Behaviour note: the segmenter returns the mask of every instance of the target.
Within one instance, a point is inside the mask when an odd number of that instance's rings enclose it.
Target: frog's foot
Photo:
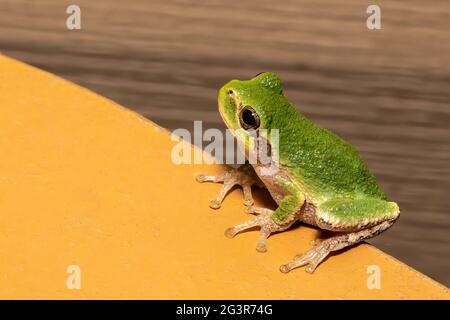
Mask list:
[[[295,268],[306,266],[306,271],[309,273],[313,273],[317,267],[330,253],[330,252],[340,250],[344,248],[358,243],[366,239],[368,239],[382,232],[390,227],[394,222],[396,218],[394,219],[384,221],[372,227],[355,232],[333,237],[323,241],[318,244],[312,249],[301,255],[297,255],[294,260],[280,267],[280,272],[286,273]]]
[[[198,182],[218,182],[223,183],[223,186],[217,197],[213,199],[210,203],[210,207],[214,209],[220,208],[222,202],[227,194],[235,185],[239,185],[242,187],[244,198],[244,205],[249,206],[253,204],[254,200],[253,201],[251,186],[254,185],[263,186],[259,180],[256,175],[252,170],[250,165],[246,164],[241,166],[237,169],[231,169],[224,172],[216,176],[199,174],[195,177]]]
[[[302,255],[297,255],[293,261],[281,266],[280,269],[281,272],[286,273],[295,268],[307,265],[306,271],[312,274],[320,262],[324,260],[331,251],[328,244],[324,241]]]
[[[260,234],[258,243],[255,249],[260,252],[267,252],[266,241],[267,239],[272,233],[284,231],[290,227],[294,221],[288,223],[283,225],[279,225],[273,221],[272,216],[274,211],[266,208],[249,207],[248,212],[256,214],[257,216],[243,223],[227,229],[225,232],[226,237],[233,238],[237,234],[243,231],[250,229],[254,227],[260,227]]]

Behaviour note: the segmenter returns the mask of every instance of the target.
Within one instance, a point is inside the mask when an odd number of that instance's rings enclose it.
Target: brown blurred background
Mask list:
[[[390,198],[399,203],[403,216],[393,228],[370,242],[396,257],[446,285],[450,285],[450,167],[450,4],[449,0],[415,1],[365,1],[285,0],[281,1],[241,0],[237,1],[149,0],[112,1],[0,0],[0,49],[2,53],[21,60],[69,79],[136,111],[169,129],[182,127],[192,129],[192,120],[203,120],[207,127],[225,128],[216,109],[216,92],[221,85],[231,79],[246,79],[262,71],[274,71],[285,81],[285,93],[301,112],[314,121],[332,130],[355,145],[371,168]],[[78,4],[81,8],[82,30],[69,31],[66,27],[66,9],[69,4]],[[371,4],[380,5],[382,14],[382,30],[367,30],[366,25],[366,8]]]

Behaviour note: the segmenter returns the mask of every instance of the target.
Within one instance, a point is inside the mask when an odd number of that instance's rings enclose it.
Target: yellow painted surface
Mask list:
[[[300,269],[284,275],[278,271],[279,265],[290,260],[293,256],[308,249],[319,232],[304,226],[271,237],[268,242],[269,252],[262,254],[255,251],[258,232],[248,232],[230,240],[222,234],[226,228],[249,218],[243,208],[241,192],[237,189],[231,193],[220,211],[209,210],[208,203],[221,187],[216,184],[199,184],[193,179],[196,172],[219,172],[223,168],[213,165],[174,165],[171,161],[171,150],[174,145],[167,132],[132,112],[98,95],[52,75],[7,58],[0,57],[0,298],[223,298],[227,299],[382,298],[450,298],[448,289],[369,245],[364,244],[328,259],[311,275]],[[81,290],[69,290],[66,286],[68,265],[79,265],[81,272]],[[367,289],[368,265],[379,265],[381,273],[381,290]],[[259,192],[259,203],[266,194]]]

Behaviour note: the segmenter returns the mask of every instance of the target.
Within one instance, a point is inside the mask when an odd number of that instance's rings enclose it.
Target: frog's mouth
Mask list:
[[[236,114],[239,103],[236,99],[230,97],[224,88],[222,88],[219,94],[218,99],[218,106],[219,112],[223,121],[230,130],[235,136],[235,130],[239,128],[237,116]],[[232,120],[232,119],[234,119],[234,124]]]
[[[235,105],[233,106],[227,106],[221,105],[221,103],[219,100],[219,113],[221,117],[227,128],[226,129],[231,132],[234,137],[239,141],[243,139],[238,133],[239,130],[244,130],[238,125],[239,121],[236,114],[233,114],[234,118],[234,123],[230,120],[229,115],[230,117],[232,111],[229,109],[236,110],[237,110],[237,106],[235,101],[231,103]]]
[[[219,103],[219,113],[223,121],[229,130],[233,132],[234,135],[234,130],[232,130],[229,128],[231,128],[229,123],[225,116],[224,115],[222,111],[223,105],[222,107],[220,100]]]

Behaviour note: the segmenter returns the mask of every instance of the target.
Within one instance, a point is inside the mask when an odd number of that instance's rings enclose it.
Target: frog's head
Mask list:
[[[263,72],[248,80],[233,80],[224,85],[220,90],[218,97],[219,111],[227,127],[233,131],[237,138],[247,146],[249,141],[248,136],[250,132],[261,129],[272,129],[275,124],[274,119],[280,110],[274,110],[274,106],[282,106],[284,101],[283,90],[281,81],[276,74],[267,72]]]

